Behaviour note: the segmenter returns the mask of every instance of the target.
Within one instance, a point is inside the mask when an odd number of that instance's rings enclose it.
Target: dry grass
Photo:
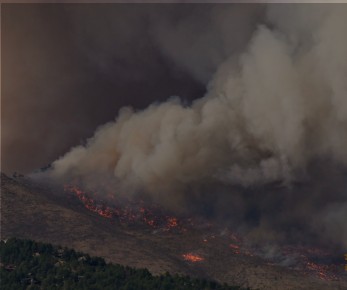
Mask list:
[[[213,279],[222,282],[263,289],[347,289],[347,280],[327,283],[314,277],[307,277],[297,272],[274,266],[269,266],[259,258],[233,254],[224,238],[217,237],[207,243],[203,241],[203,233],[198,230],[181,233],[160,233],[154,234],[147,228],[140,226],[127,227],[114,223],[87,210],[81,205],[77,199],[67,199],[63,193],[55,192],[51,189],[32,184],[24,179],[18,180],[13,180],[1,175],[1,238],[11,237],[28,238],[65,246],[94,255],[101,256],[108,261],[141,268],[146,267],[154,274],[166,272],[185,274]],[[181,254],[193,251],[206,259],[197,263],[190,263],[183,260]]]

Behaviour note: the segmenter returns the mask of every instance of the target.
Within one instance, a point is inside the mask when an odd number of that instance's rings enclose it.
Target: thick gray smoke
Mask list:
[[[212,68],[217,67],[209,83],[206,95],[196,100],[189,106],[185,106],[178,97],[172,97],[166,102],[153,104],[143,111],[136,111],[128,107],[120,110],[116,120],[99,127],[94,135],[85,146],[78,146],[53,163],[51,175],[57,178],[83,178],[87,180],[96,175],[112,175],[120,188],[130,191],[144,191],[162,199],[173,200],[183,192],[188,194],[198,188],[206,191],[211,185],[241,186],[253,191],[261,186],[277,182],[287,187],[250,201],[245,197],[237,201],[230,199],[230,208],[236,217],[238,212],[249,211],[251,202],[259,210],[259,214],[249,214],[260,218],[260,222],[251,235],[261,236],[273,229],[300,223],[308,223],[310,232],[330,237],[335,243],[347,246],[347,191],[343,176],[335,179],[339,183],[324,189],[315,187],[297,189],[301,197],[290,189],[298,182],[310,178],[311,168],[320,163],[347,165],[347,7],[343,5],[269,5],[266,9],[266,18],[257,27],[243,52],[239,51],[246,39],[238,40],[239,46],[234,46],[227,41],[219,44],[220,51],[205,52],[216,48],[213,44],[220,35],[228,35],[228,26],[231,30],[239,29],[232,24],[236,16],[217,9],[213,29],[196,41],[190,52],[182,48],[184,41],[177,41],[181,37],[189,37],[194,21],[178,23],[174,32],[166,36],[161,30],[169,31],[164,25],[152,33],[159,33],[164,51],[177,63],[181,63],[198,79],[204,81]],[[280,210],[276,222],[271,220],[269,211]],[[324,168],[315,175],[319,180]],[[228,190],[231,196],[235,190]],[[202,56],[210,57],[203,61]],[[276,208],[280,203],[282,208]]]

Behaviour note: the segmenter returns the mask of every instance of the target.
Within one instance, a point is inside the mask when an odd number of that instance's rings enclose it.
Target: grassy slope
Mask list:
[[[204,234],[196,230],[181,234],[170,234],[166,233],[154,234],[149,230],[142,227],[126,227],[115,224],[87,210],[76,199],[68,200],[64,194],[55,194],[49,189],[30,184],[24,180],[16,181],[2,175],[1,182],[1,238],[11,237],[26,238],[66,246],[92,255],[104,257],[108,261],[140,268],[148,268],[152,273],[157,274],[166,272],[186,274],[191,276],[208,278],[234,285],[263,289],[347,289],[347,284],[343,282],[332,282],[328,284],[313,277],[306,277],[299,273],[282,268],[268,265],[259,258],[236,255],[231,252],[224,239],[217,237],[209,243],[202,242]],[[181,254],[193,251],[205,256],[205,261],[193,264],[183,260]]]

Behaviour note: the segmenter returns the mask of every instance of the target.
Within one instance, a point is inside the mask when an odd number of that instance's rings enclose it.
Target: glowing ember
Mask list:
[[[240,247],[239,246],[234,244],[230,244],[229,247],[233,249],[238,250]]]
[[[185,231],[180,225],[179,220],[175,217],[163,215],[157,207],[146,208],[138,203],[130,203],[128,200],[127,205],[120,205],[111,193],[108,199],[113,201],[111,202],[118,205],[111,206],[107,206],[101,202],[92,198],[85,192],[76,186],[71,185],[67,185],[63,188],[66,192],[74,194],[83,204],[88,210],[97,213],[99,216],[110,219],[117,219],[121,223],[127,224],[141,222],[152,228],[159,229],[167,232],[175,229]]]
[[[200,256],[195,254],[189,253],[185,254],[182,255],[182,256],[184,260],[191,262],[200,262],[204,260],[205,259]]]
[[[170,217],[166,216],[166,225],[163,230],[165,231],[169,231],[179,227],[178,219],[174,217]]]
[[[301,246],[286,246],[281,249],[280,255],[291,258],[296,261],[294,265],[289,267],[298,270],[308,275],[314,275],[322,280],[329,281],[336,280],[337,278],[336,271],[338,267],[337,265],[331,264],[328,261],[331,254],[327,253],[320,249],[303,247]],[[276,265],[278,261],[277,262],[273,260],[268,264]],[[327,258],[326,262],[322,262]],[[316,259],[320,262],[315,262]]]
[[[189,229],[196,228],[203,230],[207,234],[202,237],[203,243],[213,243],[217,241],[221,238],[228,240],[228,245],[234,254],[250,256],[259,256],[260,249],[250,248],[244,245],[248,244],[236,233],[230,231],[230,229],[223,231],[223,234],[216,234],[218,227],[203,220],[199,222],[190,218],[180,220],[176,217],[165,215],[158,205],[145,206],[145,202],[131,202],[128,200],[121,202],[110,192],[107,196],[107,206],[104,201],[95,199],[85,192],[76,186],[68,185],[63,188],[67,193],[72,194],[80,200],[86,209],[112,221],[116,220],[120,223],[125,225],[141,223],[155,230],[154,233],[160,232],[185,232]],[[282,246],[277,256],[268,260],[268,265],[281,265],[282,259],[290,259],[294,261],[293,265],[287,267],[300,271],[309,275],[313,275],[323,280],[331,281],[337,279],[338,266],[335,264],[329,264],[329,257],[331,257],[331,253],[326,253],[320,249],[297,246]],[[200,256],[192,253],[182,254],[183,259],[190,262],[200,262],[205,259]],[[93,196],[99,196],[96,192]],[[105,198],[104,194],[101,198]]]
[[[177,218],[173,217],[168,217],[168,221],[167,225],[169,228],[176,227],[178,226],[178,222]]]
[[[240,246],[239,246],[235,244],[230,244],[229,246],[233,251],[234,254],[240,254]]]

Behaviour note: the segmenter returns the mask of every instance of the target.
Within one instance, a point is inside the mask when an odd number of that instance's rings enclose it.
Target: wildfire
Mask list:
[[[83,203],[84,207],[93,212],[97,213],[99,216],[110,219],[117,219],[120,223],[129,224],[139,222],[143,223],[152,228],[159,229],[165,231],[180,230],[185,231],[181,225],[179,220],[175,217],[163,215],[157,207],[145,208],[142,204],[127,202],[125,205],[117,201],[113,195],[110,195],[113,205],[114,206],[106,206],[103,202],[92,198],[85,192],[76,186],[71,185],[67,185],[63,187],[66,192],[74,194]]]
[[[168,221],[167,226],[171,228],[173,227],[177,227],[178,226],[178,222],[177,218],[173,217],[168,217]]]
[[[154,205],[146,206],[144,202],[131,202],[128,200],[125,202],[120,202],[112,193],[106,197],[108,201],[107,203],[96,198],[92,198],[91,195],[85,192],[76,186],[71,185],[67,185],[63,188],[66,192],[75,196],[80,200],[86,209],[99,215],[104,218],[115,220],[125,225],[141,223],[155,230],[154,232],[170,232],[174,231],[182,233],[189,229],[198,227],[208,233],[201,238],[204,243],[212,243],[222,237],[228,240],[229,249],[235,254],[250,256],[255,256],[259,255],[259,249],[250,248],[244,245],[248,244],[240,236],[228,229],[228,235],[216,234],[219,228],[209,223],[205,222],[196,223],[196,221],[190,218],[182,219],[164,214],[159,207]],[[321,262],[332,255],[316,248],[288,246],[281,247],[279,256],[292,258],[296,261],[295,265],[289,267],[303,272],[309,275],[314,275],[320,279],[329,281],[337,279],[336,271],[337,265]],[[204,261],[204,258],[196,254],[190,253],[182,254],[183,259],[192,263]],[[275,265],[280,265],[282,260],[271,259],[268,264]],[[95,193],[93,196],[99,196]]]
[[[328,261],[324,263],[323,261],[332,255],[320,249],[304,247],[287,246],[280,249],[283,256],[289,257],[293,257],[296,261],[295,265],[290,267],[294,269],[299,270],[308,275],[313,275],[317,277],[322,280],[328,281],[337,280],[336,269],[336,265],[328,263]],[[320,262],[314,262],[317,257]],[[271,263],[276,266],[276,261],[275,263]]]
[[[184,260],[191,262],[200,262],[204,260],[205,259],[200,256],[195,254],[189,253],[185,254],[182,255],[182,256]]]
[[[307,269],[317,274],[320,279],[325,280],[333,280],[337,277],[331,273],[327,273],[328,267],[324,265],[319,265],[312,262],[307,262],[306,265]]]
[[[232,249],[235,254],[240,254],[240,246],[239,246],[235,244],[231,244],[228,246]]]

